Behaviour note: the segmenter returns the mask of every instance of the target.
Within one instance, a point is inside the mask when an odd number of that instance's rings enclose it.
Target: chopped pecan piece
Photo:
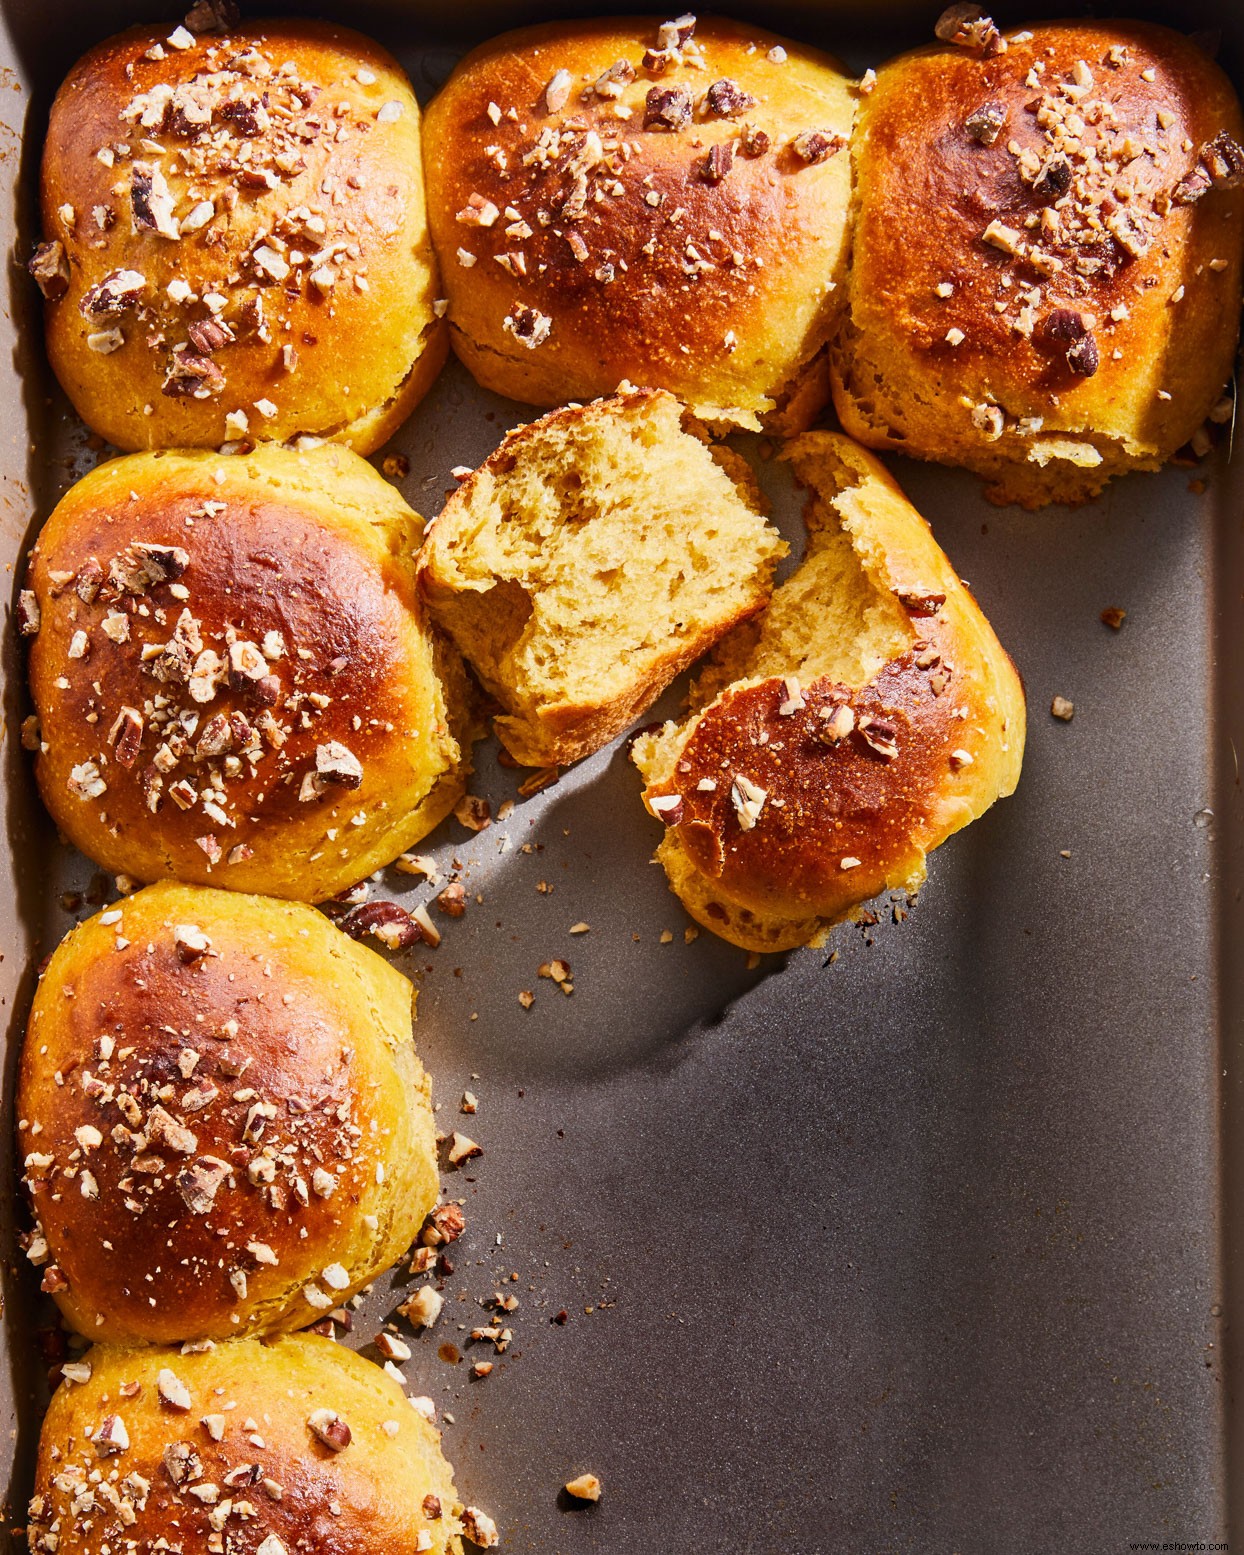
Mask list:
[[[180,578],[189,566],[189,553],[180,547],[149,542],[133,542],[110,563],[109,578],[113,585],[123,592],[138,595],[157,585]],[[181,631],[182,623],[179,619],[177,631]]]
[[[597,96],[609,99],[615,99],[621,96],[625,86],[634,81],[636,72],[630,62],[624,59],[619,59],[609,66],[595,81],[594,90]]]
[[[1213,188],[1213,182],[1206,168],[1199,164],[1178,182],[1172,194],[1172,201],[1177,205],[1194,205]]]
[[[1072,183],[1073,171],[1070,163],[1066,157],[1059,154],[1049,159],[1034,183],[1034,191],[1043,198],[1054,200],[1066,194]]]
[[[925,588],[910,587],[895,589],[896,596],[912,616],[923,617],[936,615],[946,601],[946,593]]]
[[[477,832],[487,829],[492,823],[490,802],[484,798],[469,793],[463,795],[454,807],[453,812],[456,819],[467,829]]]
[[[817,732],[817,737],[821,742],[835,747],[853,732],[856,720],[853,710],[847,703],[831,706],[822,706],[818,715],[822,721],[822,726]]]
[[[731,119],[736,118],[755,104],[755,98],[745,91],[731,78],[722,78],[708,86],[705,101],[708,111],[716,116]]]
[[[185,17],[184,24],[188,31],[196,35],[214,32],[226,32],[240,25],[241,13],[234,0],[196,0]]]
[[[180,344],[174,347],[165,371],[161,392],[171,397],[183,397],[208,398],[221,391],[225,383],[225,375],[210,357],[196,352],[189,344]]]
[[[180,229],[173,215],[174,201],[163,174],[158,167],[151,163],[135,162],[131,177],[131,202],[134,225],[138,231],[150,230],[174,240],[180,236]]]
[[[363,768],[357,757],[341,742],[332,741],[316,746],[316,774],[322,781],[351,789],[360,788],[363,777]]]
[[[1215,186],[1227,188],[1237,187],[1244,182],[1244,148],[1225,130],[1201,147],[1200,159]]]
[[[550,113],[560,112],[567,105],[573,85],[573,78],[568,70],[562,68],[557,70],[548,82],[545,92],[545,104]]]
[[[229,716],[224,713],[217,713],[211,717],[203,727],[195,748],[195,758],[201,761],[213,759],[223,755],[233,748],[233,733]]]
[[[128,1449],[130,1440],[125,1424],[119,1416],[112,1414],[105,1418],[91,1438],[99,1457],[108,1457],[118,1455]]]
[[[453,1203],[446,1203],[439,1206],[430,1213],[428,1225],[422,1231],[420,1239],[423,1245],[432,1247],[445,1245],[456,1240],[463,1234],[466,1224],[465,1216],[460,1206]]]
[[[260,98],[253,96],[240,96],[225,102],[219,110],[220,114],[231,126],[238,135],[244,138],[254,138],[265,132],[271,122]]]
[[[422,940],[422,931],[409,912],[395,902],[375,902],[362,904],[350,910],[339,921],[338,926],[353,939],[362,939],[369,934],[393,950],[407,949]]]
[[[857,720],[858,731],[869,748],[884,760],[892,760],[898,755],[897,732],[894,727],[875,717],[864,715]]]
[[[836,133],[813,130],[806,130],[795,136],[790,143],[790,149],[799,160],[809,165],[815,165],[828,160],[842,150],[847,143],[845,137]]]
[[[751,159],[757,158],[763,155],[770,149],[771,139],[767,132],[749,124],[745,124],[741,131],[738,144],[740,154]]]
[[[993,146],[997,141],[1009,118],[1009,110],[1005,103],[994,100],[983,104],[965,119],[964,128],[970,137],[982,145]]]
[[[236,337],[230,327],[218,318],[211,317],[191,323],[186,330],[196,352],[209,357],[213,352],[234,341]]]
[[[79,311],[89,324],[99,325],[121,317],[131,310],[146,289],[146,278],[138,271],[117,268],[85,292],[79,302]]]
[[[307,1421],[308,1427],[320,1442],[335,1452],[340,1452],[350,1445],[352,1438],[350,1427],[336,1412],[326,1408],[313,1410]]]
[[[1067,365],[1076,376],[1091,377],[1098,371],[1100,360],[1099,351],[1093,333],[1086,333],[1070,346],[1066,354]]]
[[[108,738],[114,749],[114,758],[123,768],[132,768],[140,751],[144,728],[143,714],[131,706],[123,706],[112,726]]]
[[[733,149],[730,142],[722,142],[712,146],[696,167],[697,176],[704,182],[715,185],[721,183],[730,171],[733,163]]]
[[[682,129],[690,122],[692,110],[692,100],[688,92],[676,87],[667,88],[655,86],[649,89],[645,101],[643,127],[676,132]]]
[[[176,1486],[186,1485],[201,1477],[203,1470],[202,1461],[193,1446],[185,1441],[168,1444],[162,1455],[162,1465],[165,1473],[171,1482]]]
[[[70,275],[70,269],[63,245],[57,240],[38,243],[26,267],[45,298],[50,301],[57,300],[67,292]]]
[[[22,589],[19,594],[16,615],[16,623],[19,634],[23,636],[37,636],[41,622],[41,611],[37,597],[32,589]]]
[[[943,12],[935,26],[935,36],[941,41],[978,51],[987,57],[1006,51],[1006,44],[994,22],[978,4],[958,3],[950,6]]]
[[[1078,311],[1062,308],[1052,310],[1045,318],[1040,327],[1040,337],[1060,345],[1069,345],[1081,339],[1088,332],[1083,317]]]
[[[503,320],[503,329],[529,349],[535,349],[547,339],[552,330],[552,318],[531,307],[519,305]]]
[[[664,824],[671,827],[679,825],[684,816],[684,803],[681,795],[677,794],[657,795],[649,803],[649,807]]]

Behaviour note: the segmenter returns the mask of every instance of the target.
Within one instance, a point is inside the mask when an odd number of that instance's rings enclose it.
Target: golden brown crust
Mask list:
[[[419,543],[419,522],[390,485],[351,452],[329,447],[304,453],[265,446],[235,458],[203,453],[137,455],[100,467],[65,495],[35,545],[28,581],[42,616],[29,653],[31,686],[43,733],[36,772],[46,804],[71,841],[110,870],[145,880],[168,877],[314,900],[332,895],[395,857],[448,813],[464,783],[463,709],[448,706],[416,595],[412,552]]]
[[[455,351],[485,387],[545,407],[610,394],[624,379],[670,389],[708,419],[751,425],[776,407],[828,337],[839,304],[834,292],[845,263],[849,170],[845,147],[855,109],[851,85],[834,60],[746,24],[715,18],[701,21],[681,48],[644,65],[658,41],[657,18],[627,18],[544,25],[501,36],[468,55],[427,111],[425,144],[430,223],[442,267]],[[797,143],[814,161],[801,157],[791,143],[809,132],[824,139]],[[663,116],[675,129],[651,120],[650,93]],[[477,221],[481,204],[498,212],[488,226]],[[767,138],[767,150],[744,133],[747,125]],[[805,418],[817,408],[806,395],[800,407]]]
[[[915,50],[883,67],[859,114],[853,153],[857,207],[847,321],[834,352],[834,399],[846,429],[867,444],[972,467],[995,481],[994,496],[1031,505],[1090,497],[1116,472],[1158,466],[1195,433],[1230,375],[1239,316],[1244,245],[1244,158],[1192,203],[1207,144],[1224,132],[1238,141],[1244,127],[1236,97],[1222,72],[1190,40],[1165,29],[1137,23],[1075,22],[1035,26],[994,57],[950,45]]]
[[[932,668],[916,668],[916,653],[929,657],[924,647],[886,665],[873,682],[857,691],[819,678],[800,691],[803,706],[787,716],[778,711],[789,699],[783,680],[774,678],[727,691],[697,720],[677,765],[677,780],[662,791],[682,794],[680,839],[698,870],[736,890],[745,879],[747,902],[755,911],[830,916],[823,904],[871,898],[898,871],[904,878],[917,872],[934,836],[940,842],[955,796],[945,779],[959,732],[951,699],[931,690]],[[822,737],[830,714],[843,705],[850,707],[858,730],[867,720],[886,731],[884,746],[898,751],[890,760],[861,737],[830,744]],[[735,799],[739,774],[767,795],[761,824],[742,831]],[[942,634],[935,628],[922,642],[935,645]]]
[[[298,1335],[267,1345],[241,1339],[198,1354],[96,1347],[85,1356],[86,1382],[63,1382],[54,1397],[43,1428],[27,1536],[35,1555],[97,1555],[104,1549],[143,1555],[175,1550],[194,1555],[222,1549],[261,1555],[377,1555],[461,1555],[461,1508],[436,1430],[414,1410],[395,1382],[373,1364],[325,1339]],[[307,1423],[317,1410],[327,1410],[348,1427],[350,1441],[336,1452]]]
[[[58,948],[37,990],[23,1054],[18,1094],[19,1146],[37,1228],[31,1254],[67,1320],[90,1339],[116,1343],[164,1343],[262,1333],[316,1322],[403,1254],[437,1197],[438,1182],[428,1085],[411,1042],[412,990],[407,980],[308,906],[161,883],[82,923]]]
[[[388,54],[358,34],[326,23],[281,20],[170,42],[168,30],[134,29],[97,46],[77,64],[54,100],[43,164],[42,216],[45,239],[63,246],[68,288],[47,302],[47,341],[54,370],[85,421],[119,448],[214,447],[241,439],[287,440],[301,433],[340,440],[365,453],[380,445],[424,393],[448,351],[445,330],[433,311],[440,287],[428,233],[422,179],[418,106],[404,74]],[[111,306],[98,288],[119,275],[130,277]]]
[[[1016,787],[1024,743],[1024,699],[1018,676],[983,615],[921,518],[879,463],[840,434],[814,433],[797,440],[789,450],[798,476],[812,491],[810,548],[837,515],[874,587],[890,594],[907,618],[907,645],[862,684],[848,685],[820,675],[807,681],[747,667],[683,727],[636,752],[647,781],[645,804],[671,828],[658,853],[688,911],[713,931],[749,948],[772,951],[808,942],[884,888],[918,886],[928,852]]]

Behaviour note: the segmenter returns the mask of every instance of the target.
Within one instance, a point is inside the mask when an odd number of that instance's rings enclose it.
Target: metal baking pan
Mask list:
[[[1026,678],[1032,727],[1020,791],[938,852],[912,915],[835,931],[831,950],[749,960],[688,923],[649,856],[657,838],[621,743],[528,800],[484,746],[474,789],[514,812],[476,836],[450,821],[431,839],[437,858],[462,862],[475,900],[443,940],[401,962],[421,987],[417,1036],[448,1127],[464,1085],[481,1098],[469,1130],[486,1151],[456,1182],[469,1216],[441,1322],[406,1366],[412,1390],[435,1398],[463,1497],[493,1511],[513,1552],[1039,1555],[1244,1542],[1244,1051],[1244,792],[1244,457],[1120,481],[1092,508],[1031,514],[989,507],[971,476],[894,460],[896,473],[970,583]],[[63,893],[94,895],[92,868],[61,846],[38,804],[17,736],[25,696],[12,632],[4,632],[0,993],[7,1030],[4,1138],[11,1136],[12,1074],[38,962],[72,923]],[[99,456],[57,391],[43,357],[35,291],[14,261],[0,325],[0,542],[11,596],[21,556],[66,484]],[[6,253],[29,252],[38,153],[53,89],[80,51],[137,16],[112,0],[0,0],[0,220]],[[9,1519],[21,1525],[45,1371],[35,1331],[48,1323],[14,1242],[16,1169],[10,1159],[3,1198],[4,1316],[0,1377]],[[441,505],[452,465],[477,463],[529,411],[482,393],[452,364],[394,444],[411,462],[401,490],[426,517]],[[400,56],[426,99],[465,46],[535,15],[505,4],[450,8],[339,3],[313,8],[375,34]],[[755,19],[840,53],[858,69],[929,36],[939,4],[757,4]],[[469,1382],[464,1333],[501,1282],[519,1296],[514,1343],[485,1382]],[[1232,2],[1128,6],[1187,29],[1222,28],[1223,61],[1244,82],[1244,12]],[[786,533],[798,536],[798,500],[745,437]],[[559,1487],[585,1469],[605,1480],[599,1506],[570,1509]],[[384,1279],[348,1339],[363,1345],[399,1296]],[[536,970],[560,955],[574,972],[569,998]],[[1048,717],[1053,694],[1075,701],[1070,725]],[[389,895],[427,896],[410,877],[389,876]],[[1003,6],[999,19],[1016,24],[1046,9]],[[1118,633],[1098,619],[1108,605],[1128,611]]]

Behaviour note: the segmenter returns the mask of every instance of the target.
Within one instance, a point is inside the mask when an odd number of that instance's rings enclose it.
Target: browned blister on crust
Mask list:
[[[833,396],[845,429],[866,444],[969,467],[990,479],[990,496],[1030,506],[1087,499],[1128,468],[1155,469],[1197,434],[1231,374],[1239,319],[1244,248],[1244,120],[1230,83],[1206,53],[1176,32],[1139,23],[1052,23],[1014,34],[1001,54],[948,45],[920,49],[886,64],[861,106],[853,148],[856,214],[847,313],[832,353]]]
[[[22,1059],[17,1106],[20,1156],[36,1229],[27,1251],[68,1322],[92,1340],[125,1343],[216,1339],[295,1328],[318,1321],[405,1252],[438,1194],[429,1087],[411,1041],[413,991],[405,978],[305,905],[163,883],[134,895],[79,926],[56,951],[37,991]]]
[[[1025,712],[1020,680],[984,617],[922,520],[876,460],[842,435],[823,433],[800,437],[787,451],[809,492],[809,546],[800,567],[775,593],[768,611],[720,643],[697,685],[689,719],[637,740],[634,756],[646,780],[645,803],[669,828],[657,853],[685,906],[704,926],[749,949],[776,951],[821,938],[828,927],[886,888],[915,889],[924,878],[926,854],[1016,787],[1024,746]]]
[[[300,1334],[267,1345],[243,1338],[199,1353],[99,1347],[90,1350],[56,1392],[44,1423],[27,1528],[30,1549],[38,1555],[97,1555],[101,1549],[138,1552],[235,1550],[250,1555],[290,1555],[313,1550],[320,1555],[462,1555],[462,1534],[471,1517],[458,1498],[436,1429],[413,1408],[397,1383],[372,1363],[324,1338]]]
[[[818,395],[801,391],[832,328],[845,261],[850,178],[846,146],[856,103],[850,80],[828,56],[741,23],[715,17],[691,23],[680,40],[654,18],[552,23],[496,38],[466,57],[428,109],[425,140],[430,222],[443,274],[455,351],[482,384],[514,398],[546,407],[611,394],[623,380],[669,389],[709,420],[751,426],[780,414],[792,399],[802,425],[816,409]]]
[[[31,264],[45,298],[48,350],[54,370],[85,422],[119,448],[197,447],[308,436],[337,439],[367,453],[387,439],[426,391],[448,352],[423,190],[418,106],[405,75],[386,51],[347,29],[320,22],[275,20],[202,35],[139,27],[99,44],[74,67],[53,103],[42,167],[41,206],[44,240]]]
[[[266,446],[232,459],[204,453],[137,455],[100,467],[67,493],[36,542],[28,580],[40,622],[30,641],[30,680],[43,737],[36,768],[42,795],[61,828],[81,850],[111,870],[145,880],[169,877],[316,901],[333,894],[393,859],[447,814],[463,788],[471,718],[462,668],[425,624],[416,597],[413,554],[419,540],[418,518],[366,463],[343,448],[300,453]]]

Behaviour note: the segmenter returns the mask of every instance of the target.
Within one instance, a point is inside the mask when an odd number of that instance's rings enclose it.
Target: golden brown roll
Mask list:
[[[1240,107],[1224,74],[1194,43],[1170,30],[1138,23],[1055,23],[1005,35],[969,28],[964,42],[919,49],[884,66],[860,110],[853,150],[857,202],[848,314],[833,354],[834,399],[845,429],[870,446],[966,466],[988,477],[991,497],[1028,506],[1086,500],[1126,469],[1156,469],[1199,430],[1231,374],[1240,313],[1244,160]]]
[[[167,883],[151,886],[80,924],[58,947],[37,989],[22,1059],[18,1093],[19,1150],[37,1227],[29,1252],[67,1321],[94,1341],[168,1343],[296,1328],[319,1320],[402,1255],[437,1199],[438,1181],[429,1085],[412,1042],[413,990],[406,978],[306,905]]]
[[[268,1344],[242,1339],[190,1354],[156,1349],[93,1348],[56,1391],[44,1423],[27,1529],[31,1551],[69,1555],[242,1552],[246,1555],[418,1555],[460,1555],[463,1528],[472,1526],[472,1512],[458,1500],[437,1432],[379,1367],[321,1337],[293,1335]]]
[[[42,733],[36,771],[43,797],[65,835],[105,868],[144,880],[169,877],[313,901],[332,895],[390,861],[446,815],[462,791],[469,757],[465,678],[458,660],[426,628],[416,597],[413,554],[420,541],[419,519],[367,463],[342,447],[303,452],[265,446],[234,457],[198,452],[135,455],[100,466],[68,492],[37,539],[20,607],[22,627],[31,637],[29,676]]]
[[[855,111],[852,83],[829,57],[737,21],[683,17],[662,26],[653,18],[552,23],[501,36],[471,53],[426,111],[425,160],[431,229],[441,265],[454,349],[486,388],[544,407],[611,394],[623,380],[673,391],[705,419],[754,427],[777,412],[804,423],[825,392],[812,367],[831,330],[845,261],[850,172],[845,149]]]
[[[722,641],[695,689],[691,717],[637,740],[633,755],[646,781],[645,804],[669,828],[657,854],[685,907],[701,924],[738,945],[765,952],[820,941],[828,927],[886,888],[916,889],[924,878],[927,853],[1017,786],[1025,739],[1025,705],[1020,679],[981,611],[921,518],[877,460],[840,434],[810,433],[788,448],[798,479],[809,488],[807,553],[795,574],[779,587],[767,612]]]
[[[101,43],[77,64],[54,101],[43,163],[41,201],[44,240],[30,266],[47,298],[47,342],[53,369],[85,422],[119,448],[214,447],[247,439],[332,438],[367,453],[385,441],[425,393],[447,354],[422,184],[419,109],[406,78],[389,54],[348,29],[313,21],[272,20],[222,32],[137,28]]]
[[[575,761],[600,748],[649,707],[669,682],[739,622],[764,607],[772,593],[774,568],[787,546],[763,518],[763,502],[751,470],[737,454],[708,445],[707,435],[674,397],[664,391],[636,391],[554,412],[511,433],[489,459],[453,493],[430,529],[419,563],[419,584],[432,611],[505,711],[495,722],[498,735],[517,761],[538,767]]]

